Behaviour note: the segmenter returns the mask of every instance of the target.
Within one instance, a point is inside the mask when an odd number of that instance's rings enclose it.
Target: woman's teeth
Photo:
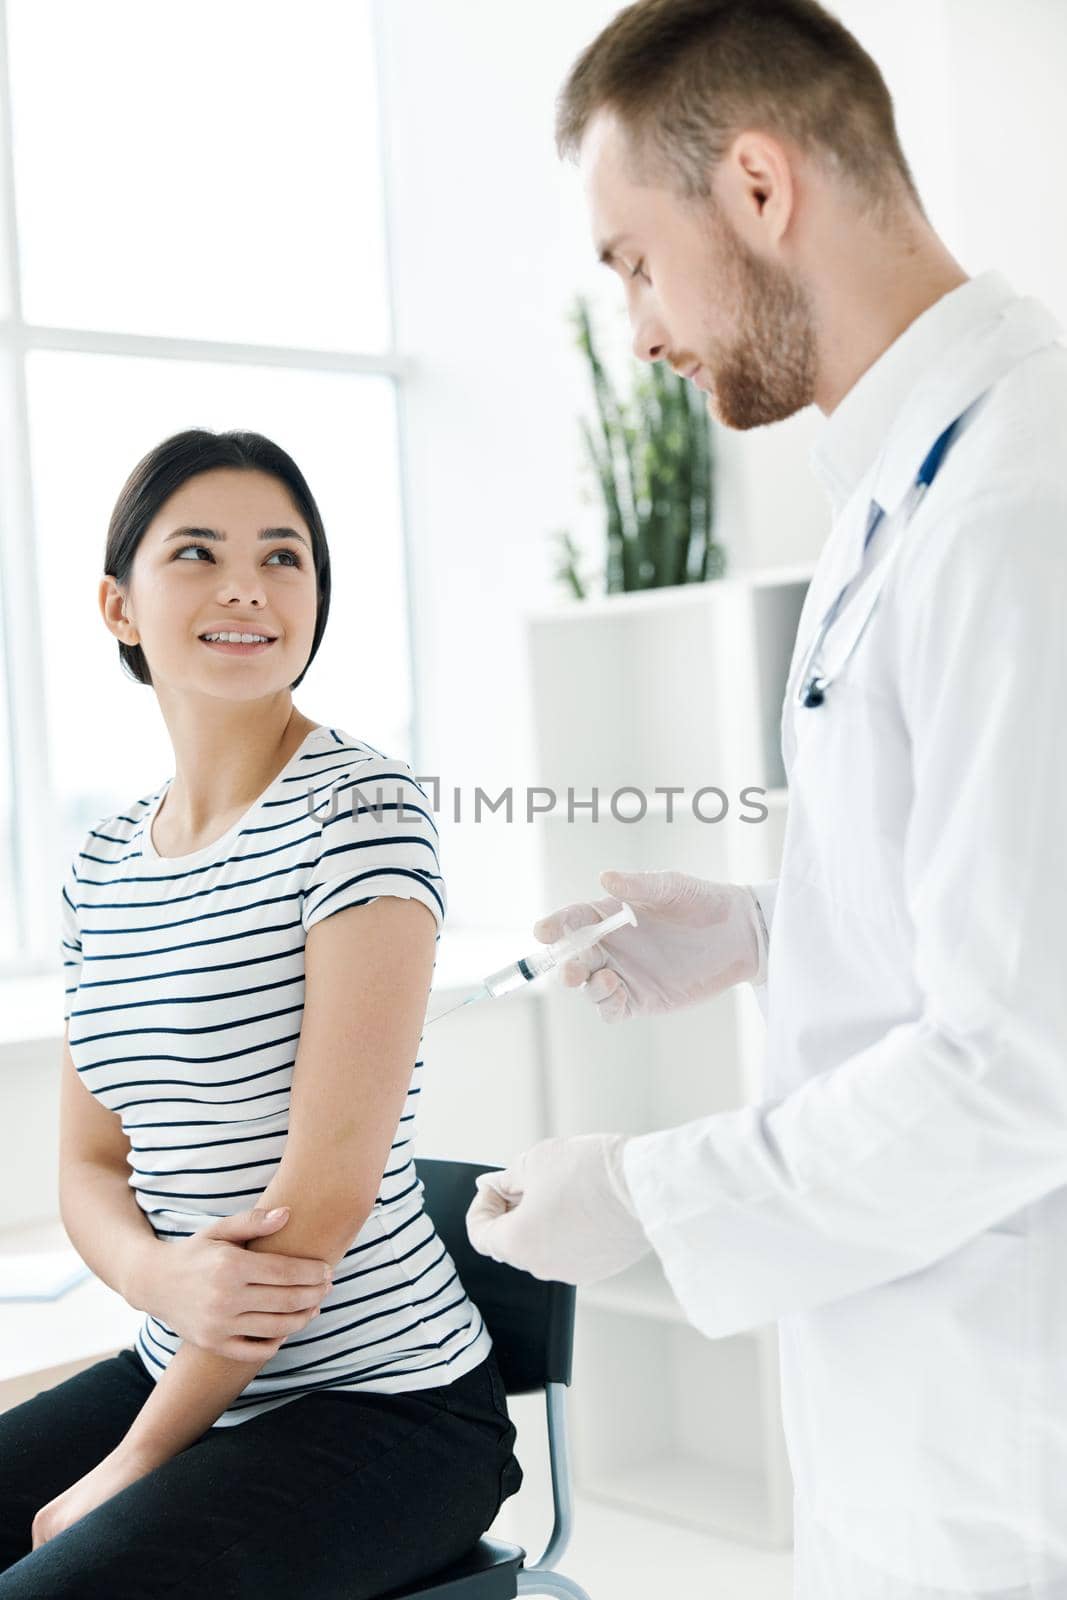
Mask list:
[[[253,644],[271,642],[268,636],[227,632],[227,633],[206,634],[201,637],[208,642],[223,642]]]

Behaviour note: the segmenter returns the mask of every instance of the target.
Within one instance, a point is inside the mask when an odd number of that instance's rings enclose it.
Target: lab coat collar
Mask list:
[[[935,368],[919,380],[907,396],[895,425],[891,428],[872,480],[871,495],[889,517],[896,512],[911,486],[926,455],[940,434],[975,405],[997,380],[1032,353],[1061,339],[1063,330],[1051,312],[1035,298],[1013,296],[980,321],[971,325],[947,348]]]
[[[876,460],[915,385],[928,373],[944,371],[944,357],[950,348],[1017,298],[1009,283],[999,272],[990,270],[975,277],[946,294],[920,314],[866,370],[830,414],[810,454],[811,467],[830,495],[836,517]]]

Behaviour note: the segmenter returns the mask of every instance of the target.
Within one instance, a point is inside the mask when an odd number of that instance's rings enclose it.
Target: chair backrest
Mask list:
[[[576,1289],[572,1285],[545,1281],[474,1251],[467,1235],[465,1217],[476,1192],[476,1177],[502,1168],[442,1159],[417,1159],[416,1168],[424,1190],[424,1206],[457,1268],[461,1282],[482,1315],[492,1337],[500,1371],[509,1394],[533,1393],[551,1382],[571,1384]]]

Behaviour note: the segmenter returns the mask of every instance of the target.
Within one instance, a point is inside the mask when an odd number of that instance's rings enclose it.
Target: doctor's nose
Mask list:
[[[647,318],[635,325],[632,346],[635,356],[639,359],[650,363],[665,358],[667,351],[667,339],[664,329]]]

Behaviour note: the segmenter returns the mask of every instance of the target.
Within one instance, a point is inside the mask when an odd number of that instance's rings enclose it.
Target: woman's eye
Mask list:
[[[644,264],[643,260],[638,262],[629,275],[631,278],[635,278],[640,275],[644,275]]]
[[[294,551],[283,549],[272,552],[271,559],[276,555],[286,556],[290,558],[292,565],[299,568],[302,564],[299,555]],[[179,559],[190,551],[203,551],[210,555],[211,553],[206,546],[198,544],[190,544],[180,548],[174,559]]]

